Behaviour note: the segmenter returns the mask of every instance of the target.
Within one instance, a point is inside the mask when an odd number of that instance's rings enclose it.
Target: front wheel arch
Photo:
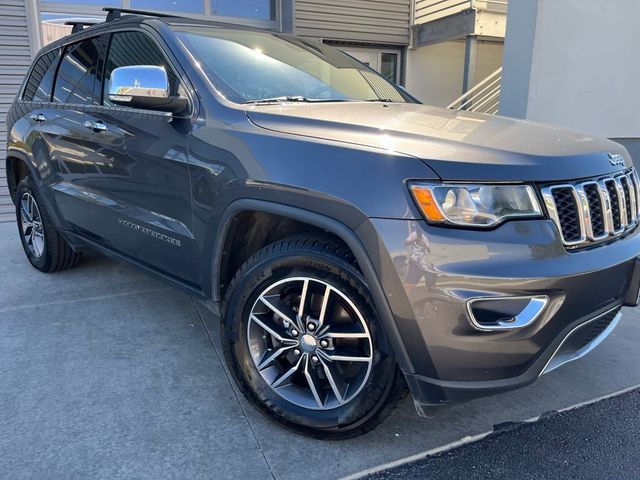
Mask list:
[[[350,249],[369,288],[375,307],[378,312],[384,329],[393,349],[397,361],[403,373],[410,373],[414,371],[413,366],[402,340],[392,312],[372,262],[363,244],[352,229],[335,219],[310,211],[287,205],[252,199],[240,199],[230,204],[225,211],[221,219],[216,237],[212,268],[212,297],[214,301],[222,301],[221,293],[220,274],[221,260],[229,227],[235,216],[244,211],[256,211],[274,214],[290,218],[331,234],[342,242]]]

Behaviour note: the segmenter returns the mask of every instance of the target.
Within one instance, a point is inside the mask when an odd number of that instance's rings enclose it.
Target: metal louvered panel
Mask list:
[[[7,113],[22,82],[31,62],[30,40],[27,18],[27,13],[24,0],[6,0],[0,3],[0,222],[9,220],[14,221],[13,207],[6,184],[6,173],[5,169],[7,128],[6,123]]]
[[[301,36],[322,39],[363,43],[408,45],[412,4],[411,0],[295,0],[295,33]]]
[[[640,180],[634,169],[632,170],[624,174],[569,184],[553,185],[542,188],[541,192],[550,218],[556,224],[565,246],[573,248],[585,246],[615,238],[635,228],[640,218]]]

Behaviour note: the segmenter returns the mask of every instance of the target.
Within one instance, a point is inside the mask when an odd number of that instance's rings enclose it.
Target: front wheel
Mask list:
[[[226,330],[225,352],[237,382],[250,401],[264,413],[289,428],[320,438],[345,438],[358,435],[372,429],[388,415],[404,390],[394,357],[371,300],[365,281],[355,267],[349,251],[340,244],[328,239],[300,236],[270,244],[246,262],[236,275],[228,290],[224,319]]]

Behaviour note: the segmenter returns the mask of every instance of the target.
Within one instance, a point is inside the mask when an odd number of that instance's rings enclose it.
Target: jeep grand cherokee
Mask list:
[[[355,436],[380,423],[408,386],[420,414],[437,407],[526,385],[548,372],[587,353],[609,334],[620,318],[620,307],[636,305],[640,281],[638,221],[640,184],[627,152],[616,143],[541,124],[425,106],[360,62],[334,48],[295,37],[227,24],[111,9],[106,22],[82,29],[46,47],[39,53],[8,116],[7,177],[25,253],[34,268],[47,273],[72,267],[89,248],[133,264],[205,301],[222,315],[226,359],[241,390],[258,409],[287,427],[323,438]]]

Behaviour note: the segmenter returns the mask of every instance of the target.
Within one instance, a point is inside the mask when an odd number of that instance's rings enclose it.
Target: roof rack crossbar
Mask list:
[[[144,10],[124,8],[114,7],[105,7],[101,10],[108,12],[106,20],[107,22],[121,18],[121,13],[142,15],[156,17],[160,18],[167,17],[175,17],[179,16],[178,14],[161,12]]]
[[[65,24],[73,27],[71,33],[73,34],[83,30],[86,27],[94,25],[103,21],[95,19],[88,19],[84,20],[76,20],[66,21]]]

